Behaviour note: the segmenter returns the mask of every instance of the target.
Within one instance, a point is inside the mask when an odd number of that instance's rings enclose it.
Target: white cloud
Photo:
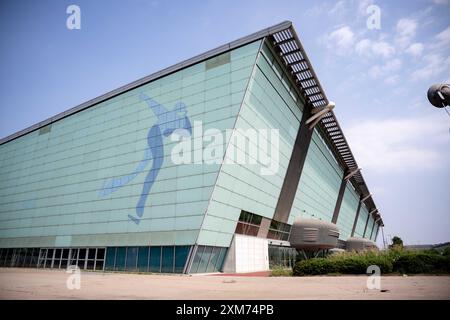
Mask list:
[[[382,40],[378,41],[374,41],[366,38],[358,42],[355,47],[356,52],[360,55],[369,57],[372,56],[381,56],[384,58],[390,57],[395,54],[395,49],[392,45],[387,42]]]
[[[355,47],[356,51],[359,55],[369,55],[371,52],[372,45],[372,41],[369,39],[363,39],[358,42]]]
[[[331,16],[337,16],[339,17],[343,15],[346,9],[345,6],[345,2],[342,0],[336,3],[328,13]]]
[[[400,59],[396,58],[388,61],[385,64],[381,65],[376,65],[370,68],[369,71],[369,75],[374,78],[378,78],[389,75],[394,72],[398,71],[401,67],[402,66],[402,62]]]
[[[378,41],[380,42],[375,42],[373,47],[372,49],[375,54],[380,55],[386,58],[389,57],[395,53],[395,50],[393,46],[392,47],[389,43],[382,41]]]
[[[374,0],[360,0],[358,4],[358,15],[361,16],[367,16],[367,8],[374,3]]]
[[[414,43],[407,48],[409,49],[406,49],[406,52],[414,56],[420,56],[422,53],[424,49],[424,47],[422,43]]]
[[[363,121],[345,130],[348,141],[351,146],[359,165],[364,168],[368,168],[378,171],[396,171],[437,169],[446,164],[445,158],[449,156],[447,149],[450,138],[448,134],[448,123],[446,118],[439,116],[434,115],[426,117],[406,118],[376,119]]]
[[[327,37],[327,47],[332,50],[339,54],[346,54],[352,51],[355,40],[355,35],[349,26],[344,26],[338,29],[337,29],[330,33]]]
[[[445,5],[450,3],[450,1],[448,0],[433,0],[433,4],[434,3],[438,5]]]
[[[444,30],[435,36],[435,37],[437,41],[436,46],[440,47],[447,46],[449,43],[450,45],[450,26]]]
[[[415,37],[417,28],[417,21],[413,19],[405,18],[399,20],[396,26],[396,42],[402,47],[406,47],[410,44],[411,40]]]
[[[318,5],[313,6],[308,8],[304,11],[304,16],[307,17],[311,18],[315,18],[321,15],[326,11],[328,7],[327,3],[323,2]]]
[[[421,80],[425,80],[429,79],[433,77],[435,78],[441,75],[446,69],[450,67],[450,57],[444,57],[438,53],[432,53],[424,56],[424,60],[425,64],[423,67],[418,69],[412,73],[412,80],[416,81]]]
[[[384,81],[385,83],[389,85],[394,85],[394,84],[398,83],[399,77],[400,79],[399,75],[395,74],[396,75],[388,76]]]

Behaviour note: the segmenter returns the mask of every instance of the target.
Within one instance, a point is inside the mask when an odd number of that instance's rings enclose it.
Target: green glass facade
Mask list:
[[[259,41],[227,53],[230,62],[207,69],[205,61],[128,92],[52,124],[50,131],[43,134],[36,131],[0,146],[1,163],[0,212],[0,247],[55,246],[121,246],[150,244],[155,245],[188,245],[196,242],[220,167],[216,164],[194,164],[172,165],[170,159],[170,152],[174,142],[166,139],[165,162],[151,191],[142,221],[137,225],[128,219],[126,212],[133,212],[140,195],[145,177],[145,173],[138,175],[129,183],[109,196],[101,197],[99,193],[105,181],[131,173],[144,156],[148,129],[157,119],[145,104],[138,99],[143,92],[163,105],[170,106],[182,100],[186,105],[191,122],[203,121],[203,131],[212,128],[221,130],[232,129],[260,46]]]
[[[339,228],[340,232],[340,239],[344,240],[348,239],[351,235],[353,225],[356,215],[360,198],[351,183],[347,183],[337,222],[336,224]]]
[[[297,216],[331,221],[338,195],[339,188],[343,177],[343,171],[339,166],[335,159],[320,135],[315,128],[305,163],[294,201],[294,211],[291,215],[290,220],[291,224]]]
[[[229,50],[139,86],[0,145],[0,264],[8,266],[18,261],[24,266],[65,266],[75,261],[88,269],[96,269],[175,273],[189,272],[194,273],[215,272],[220,270],[243,210],[268,219],[273,218],[304,111],[305,101],[293,83],[288,72],[264,38]],[[245,164],[225,164],[220,154],[210,163],[175,164],[171,159],[171,152],[177,143],[169,138],[176,125],[191,130],[193,152],[205,149],[203,138],[192,135],[201,120],[203,131],[213,129],[223,132],[225,139],[208,143],[223,148],[226,160],[231,149],[239,148],[242,132],[251,129],[279,129],[279,162],[273,175],[260,175],[262,165],[258,159]],[[318,128],[314,131],[287,225],[291,225],[297,216],[331,221],[344,172]],[[350,236],[360,196],[348,182],[337,223],[343,241]],[[354,235],[363,236],[368,210],[363,204]],[[251,147],[258,152],[273,148],[273,141],[267,137]],[[365,237],[369,236],[374,220],[370,216]],[[246,152],[249,159],[256,155]],[[224,134],[233,129],[231,135]]]
[[[355,231],[355,235],[359,237],[363,237],[366,224],[369,213],[368,209],[367,208],[363,203],[361,206],[360,212],[357,223]]]
[[[273,58],[267,47],[263,45],[263,50],[259,55],[248,86],[236,123],[235,128],[243,130],[252,129],[280,129],[280,144],[279,169],[275,175],[265,176],[260,174],[261,164],[239,164],[223,165],[218,177],[204,221],[199,239],[200,244],[220,246],[228,246],[234,234],[241,210],[252,212],[267,218],[272,219],[286,171],[299,125],[302,105],[298,97],[296,97],[283,77],[280,66],[274,63]],[[264,145],[268,146],[272,142],[264,140],[254,147],[259,150]],[[236,148],[236,140],[232,140],[228,148]]]

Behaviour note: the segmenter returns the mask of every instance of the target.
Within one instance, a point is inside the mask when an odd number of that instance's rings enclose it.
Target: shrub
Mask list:
[[[433,248],[431,249],[427,249],[422,251],[422,253],[429,254],[434,254],[439,255],[441,254],[439,250]]]
[[[446,247],[443,251],[442,254],[445,256],[450,256],[450,247]]]
[[[346,274],[366,274],[367,268],[372,265],[376,265],[380,267],[382,273],[390,273],[393,269],[392,263],[388,256],[384,254],[371,252],[367,252],[363,253],[345,253],[324,258],[316,258],[308,260],[304,260],[297,263],[294,268],[293,274],[297,276],[312,275],[319,275],[335,273]]]
[[[319,275],[332,273],[336,273],[336,267],[333,263],[330,258],[312,258],[314,259],[304,260],[297,262],[293,270],[293,275],[297,276],[312,275]]]
[[[389,245],[389,247],[390,249],[398,247],[396,248],[403,248],[403,241],[400,237],[396,236],[395,236],[391,239],[392,243],[393,244]]]
[[[413,274],[424,273],[432,273],[436,274],[443,273],[450,273],[450,255],[444,255],[431,251],[406,251],[398,248],[384,252],[366,252],[360,253],[352,252],[348,252],[330,256],[325,258],[314,258],[297,262],[293,271],[293,275],[298,276],[332,274],[336,273],[343,274],[365,274],[367,269],[371,265],[377,265],[381,270],[382,275],[394,272]]]
[[[442,256],[438,254],[433,253],[421,252],[408,252],[398,258],[394,263],[394,270],[398,272],[405,273],[415,274],[422,273],[450,273],[450,256]]]

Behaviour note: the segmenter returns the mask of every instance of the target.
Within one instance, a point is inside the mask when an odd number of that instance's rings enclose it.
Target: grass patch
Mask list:
[[[270,276],[273,277],[289,277],[293,275],[293,270],[290,268],[283,267],[279,266],[276,266],[272,267],[270,271],[271,271]]]

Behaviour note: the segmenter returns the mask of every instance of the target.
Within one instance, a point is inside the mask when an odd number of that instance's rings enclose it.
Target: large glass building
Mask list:
[[[361,237],[375,240],[383,223],[333,111],[325,108],[329,103],[291,23],[284,22],[180,63],[101,96],[10,136],[0,140],[0,266],[59,268],[77,264],[81,269],[104,270],[121,270],[168,273],[205,273],[226,270],[243,271],[259,270],[271,260],[290,260],[293,254],[289,244],[290,227],[298,216],[334,222],[340,230],[339,242],[343,247],[348,237]],[[245,161],[232,161],[232,155],[245,154]],[[247,259],[244,267],[236,267],[237,260]],[[248,132],[259,133],[256,140],[248,136]]]

